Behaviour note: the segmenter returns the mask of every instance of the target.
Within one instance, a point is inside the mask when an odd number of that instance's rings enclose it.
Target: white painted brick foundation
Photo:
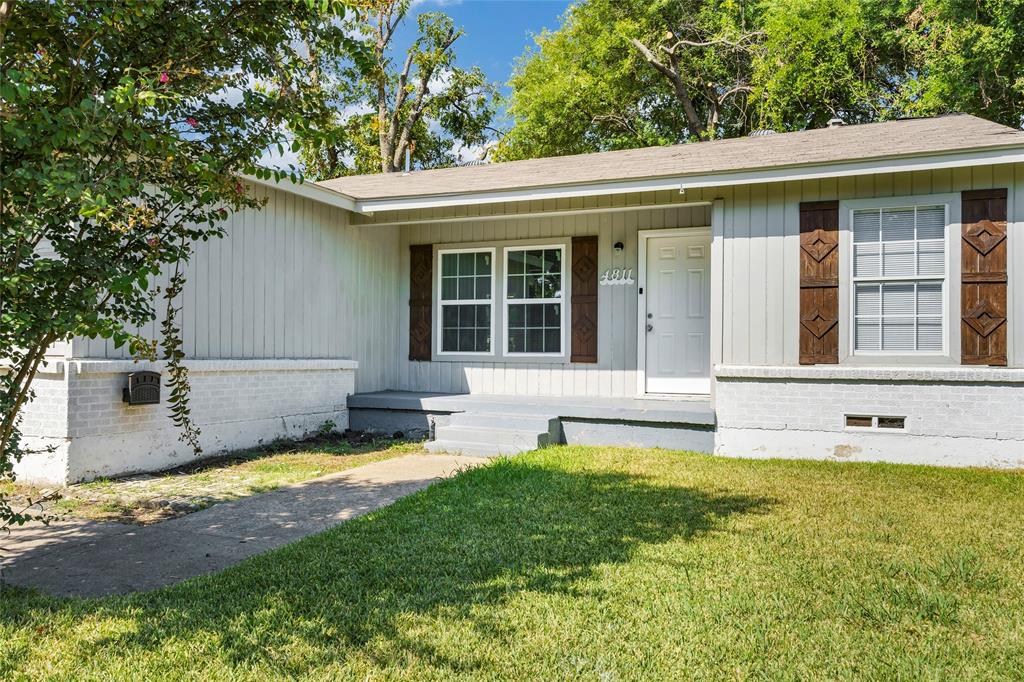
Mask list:
[[[720,366],[716,368],[715,404],[717,423],[715,453],[729,456],[803,458],[931,464],[958,466],[1024,467],[1024,370],[984,368],[757,367]],[[845,414],[906,417],[904,431],[845,427]]]
[[[178,440],[180,432],[171,422],[167,414],[166,387],[162,387],[161,405],[129,406],[121,400],[127,372],[149,369],[162,370],[160,363],[138,363],[120,360],[69,360],[54,364],[34,380],[37,397],[24,411],[22,430],[27,447],[55,446],[53,453],[29,455],[15,469],[21,480],[63,484],[135,472],[160,470],[194,460],[193,450]],[[293,438],[308,435],[330,420],[339,431],[348,427],[347,397],[354,392],[356,362],[349,360],[194,360],[187,363],[190,370],[192,416],[202,430],[201,441],[205,455],[253,446],[279,438]]]

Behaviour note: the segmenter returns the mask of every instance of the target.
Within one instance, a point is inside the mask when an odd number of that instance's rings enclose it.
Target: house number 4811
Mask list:
[[[634,284],[633,272],[632,268],[613,268],[605,271],[602,275],[599,281],[601,285],[629,285]]]

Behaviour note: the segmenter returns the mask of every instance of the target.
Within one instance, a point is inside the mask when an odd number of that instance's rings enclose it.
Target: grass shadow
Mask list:
[[[468,623],[481,641],[501,642],[508,626],[486,615],[488,606],[498,606],[526,592],[571,595],[601,566],[628,562],[640,546],[711,534],[731,515],[765,513],[772,500],[662,484],[643,476],[603,471],[572,471],[513,458],[461,474],[384,509],[269,554],[256,557],[222,573],[151,593],[103,600],[57,600],[17,591],[0,596],[0,621],[9,627],[34,628],[53,621],[56,610],[73,620],[92,615],[131,623],[114,635],[78,640],[74,658],[116,658],[130,651],[157,651],[169,642],[208,633],[217,640],[217,657],[236,668],[273,670],[285,675],[300,675],[310,669],[354,655],[381,657],[379,665],[405,657],[422,657],[450,672],[486,671],[486,656],[472,652],[458,661],[447,659],[425,639],[411,636],[403,625],[407,618],[441,613]]]

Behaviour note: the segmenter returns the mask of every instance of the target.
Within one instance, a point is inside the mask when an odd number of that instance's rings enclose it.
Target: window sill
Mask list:
[[[866,366],[858,367],[846,365],[762,366],[715,365],[715,380],[786,380],[904,382],[919,382],[1024,383],[1024,369],[957,365],[953,366],[930,366],[912,365],[902,366],[892,364],[885,366]]]
[[[442,355],[434,354],[431,361],[439,363],[489,363],[512,364],[537,364],[566,365],[571,364],[568,356],[535,355],[531,356],[505,355],[444,354]]]
[[[867,354],[854,354],[842,359],[839,366],[861,367],[898,366],[926,366],[947,367],[960,365],[950,355],[938,353],[902,354],[891,354],[879,352]]]

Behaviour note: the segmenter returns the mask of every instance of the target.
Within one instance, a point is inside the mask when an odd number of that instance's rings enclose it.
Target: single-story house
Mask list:
[[[269,199],[264,210],[234,214],[224,239],[199,244],[189,266],[181,320],[193,387],[192,404],[207,454],[334,427],[421,432],[433,440],[429,448],[472,452],[513,452],[550,442],[676,447],[734,456],[818,458],[1011,467],[1024,466],[1024,133],[971,116],[948,115],[680,145],[293,184],[249,179],[249,190]],[[157,396],[140,372],[161,366],[135,363],[104,339],[75,339],[59,347],[36,379],[37,399],[25,410],[23,430],[30,442],[55,446],[51,453],[26,458],[18,468],[24,478],[63,482],[173,466],[192,456],[165,414],[166,403],[132,404],[129,381],[152,400]]]

